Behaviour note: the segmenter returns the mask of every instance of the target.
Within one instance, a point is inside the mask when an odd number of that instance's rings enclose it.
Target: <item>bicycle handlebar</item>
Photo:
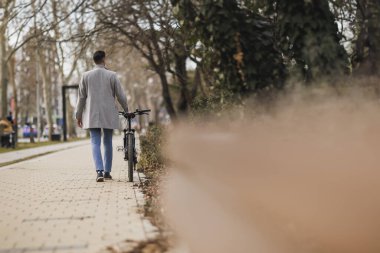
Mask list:
[[[147,110],[136,110],[136,112],[141,113],[147,113],[151,111],[150,109],[145,109]]]
[[[129,114],[133,114],[136,116],[137,115],[144,115],[144,114],[148,115],[151,110],[150,109],[142,110],[136,109],[136,111],[134,112],[130,112]],[[129,115],[128,117],[128,113],[121,111],[119,111],[119,115],[123,115],[126,118],[130,117]]]

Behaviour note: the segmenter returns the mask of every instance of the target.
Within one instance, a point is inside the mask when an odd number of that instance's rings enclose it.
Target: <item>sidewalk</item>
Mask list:
[[[29,158],[34,157],[41,155],[58,151],[75,147],[81,146],[89,143],[89,140],[84,140],[80,141],[71,142],[63,143],[59,143],[40,147],[24,149],[23,150],[7,152],[2,154],[0,154],[0,167],[5,165],[11,162],[21,161]]]
[[[0,168],[0,214],[0,253],[10,253],[29,252],[89,253],[120,252],[131,248],[139,241],[150,239],[156,235],[156,230],[147,219],[143,217],[144,196],[138,188],[136,183],[127,183],[127,167],[120,152],[114,152],[113,168],[112,175],[114,180],[101,183],[95,183],[96,174],[93,168],[90,145],[88,141],[76,147]],[[136,182],[139,176],[135,173]]]

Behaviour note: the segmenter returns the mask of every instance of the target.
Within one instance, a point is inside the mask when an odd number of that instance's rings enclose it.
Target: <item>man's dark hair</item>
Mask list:
[[[96,51],[93,56],[93,59],[96,64],[98,64],[102,63],[102,62],[104,59],[106,55],[104,51]]]

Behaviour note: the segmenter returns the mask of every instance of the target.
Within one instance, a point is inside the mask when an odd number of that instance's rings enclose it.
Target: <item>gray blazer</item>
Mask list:
[[[118,110],[115,101],[115,97],[121,105],[124,111],[128,112],[127,100],[124,92],[121,87],[120,81],[117,77],[116,73],[108,70],[102,65],[96,65],[94,69],[84,73],[79,84],[78,99],[76,109],[76,119],[82,119],[84,129],[94,128],[119,129],[119,121]]]

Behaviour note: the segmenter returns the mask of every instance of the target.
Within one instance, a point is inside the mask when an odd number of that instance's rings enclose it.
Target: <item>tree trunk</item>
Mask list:
[[[73,114],[74,116],[74,109],[70,102],[69,96],[68,95],[66,99],[67,113],[67,117],[66,115],[67,122],[68,134],[70,138],[75,137],[77,137],[76,130],[76,126],[75,124]]]
[[[42,78],[42,83],[43,97],[45,110],[46,114],[46,118],[47,124],[49,128],[48,135],[49,140],[52,140],[53,126],[52,108],[51,101],[51,81],[49,68],[46,62],[46,57],[41,49],[38,49],[37,56],[38,57],[40,73]]]
[[[180,98],[178,103],[178,107],[177,107],[179,112],[184,115],[187,114],[189,103],[190,101],[189,94],[187,86],[188,84],[188,80],[186,66],[186,61],[187,57],[180,48],[177,53],[175,55],[175,71],[176,75],[180,88]]]
[[[6,117],[8,114],[8,84],[8,68],[6,59],[7,55],[7,49],[6,51],[7,42],[5,32],[5,28],[2,27],[0,31],[0,55],[1,53],[0,62],[1,67],[0,65],[1,74],[0,72],[1,78],[1,93],[2,91],[1,98],[1,117]]]
[[[73,73],[76,67],[76,62],[72,65],[68,76],[65,76],[64,69],[65,62],[64,60],[63,50],[56,45],[52,46],[56,56],[61,55],[61,60],[57,59],[57,65],[59,73],[59,82],[62,86],[67,85],[70,80]],[[68,137],[77,137],[76,130],[76,126],[73,115],[74,109],[70,102],[69,95],[66,99],[67,112],[66,115],[67,123]],[[57,1],[51,0],[52,13],[54,22],[57,23],[59,22],[58,12],[59,6],[57,6]],[[53,30],[54,30],[54,36],[57,41],[61,39],[61,34],[59,26],[55,26]]]
[[[70,100],[71,99],[67,98],[67,104],[66,102],[67,108],[67,115],[66,120],[67,118],[68,133],[69,137],[75,137],[77,136],[76,129],[76,123],[74,120],[74,116],[73,118],[74,113],[74,109],[70,102]]]
[[[161,70],[162,71],[157,71],[159,74],[160,79],[162,87],[162,95],[165,102],[165,106],[168,113],[172,121],[174,121],[178,118],[177,117],[172,101],[169,89],[169,86],[165,72]]]
[[[18,97],[16,84],[15,75],[15,68],[16,60],[14,55],[9,62],[9,82],[11,83],[12,87],[13,96],[14,102],[14,110],[13,115],[14,127],[15,133],[16,133],[14,138],[15,144],[14,144],[16,148],[17,143],[18,135],[17,137],[18,129],[18,116],[19,112],[18,103]]]
[[[162,86],[162,91],[163,97],[168,114],[169,114],[172,121],[176,121],[177,117],[173,104],[170,93],[169,88],[169,84],[166,75],[166,70],[167,72],[165,58],[163,54],[162,50],[159,45],[159,40],[155,31],[155,27],[153,19],[150,15],[150,13],[148,9],[147,11],[145,4],[141,5],[146,13],[146,16],[149,23],[151,40],[153,51],[154,51],[157,58],[158,67],[156,67],[156,72],[159,74]],[[153,60],[154,59],[154,55],[151,55]]]
[[[368,28],[369,54],[368,56],[370,64],[370,74],[373,75],[380,75],[380,19],[380,1],[378,0],[370,0],[369,8],[370,12],[370,18],[368,24]]]
[[[197,66],[195,70],[195,73],[193,82],[193,86],[191,92],[190,103],[192,102],[197,95],[198,89],[201,91],[202,95],[205,95],[204,91],[202,87],[201,72],[200,68]]]
[[[8,53],[7,46],[8,48],[7,28],[11,17],[14,13],[12,11],[15,5],[16,0],[9,0],[7,1],[1,1],[1,7],[3,11],[1,16],[0,29],[0,65],[1,86],[2,90],[1,99],[1,116],[6,117],[8,113],[8,96],[7,98],[8,92],[8,65],[7,61]]]

